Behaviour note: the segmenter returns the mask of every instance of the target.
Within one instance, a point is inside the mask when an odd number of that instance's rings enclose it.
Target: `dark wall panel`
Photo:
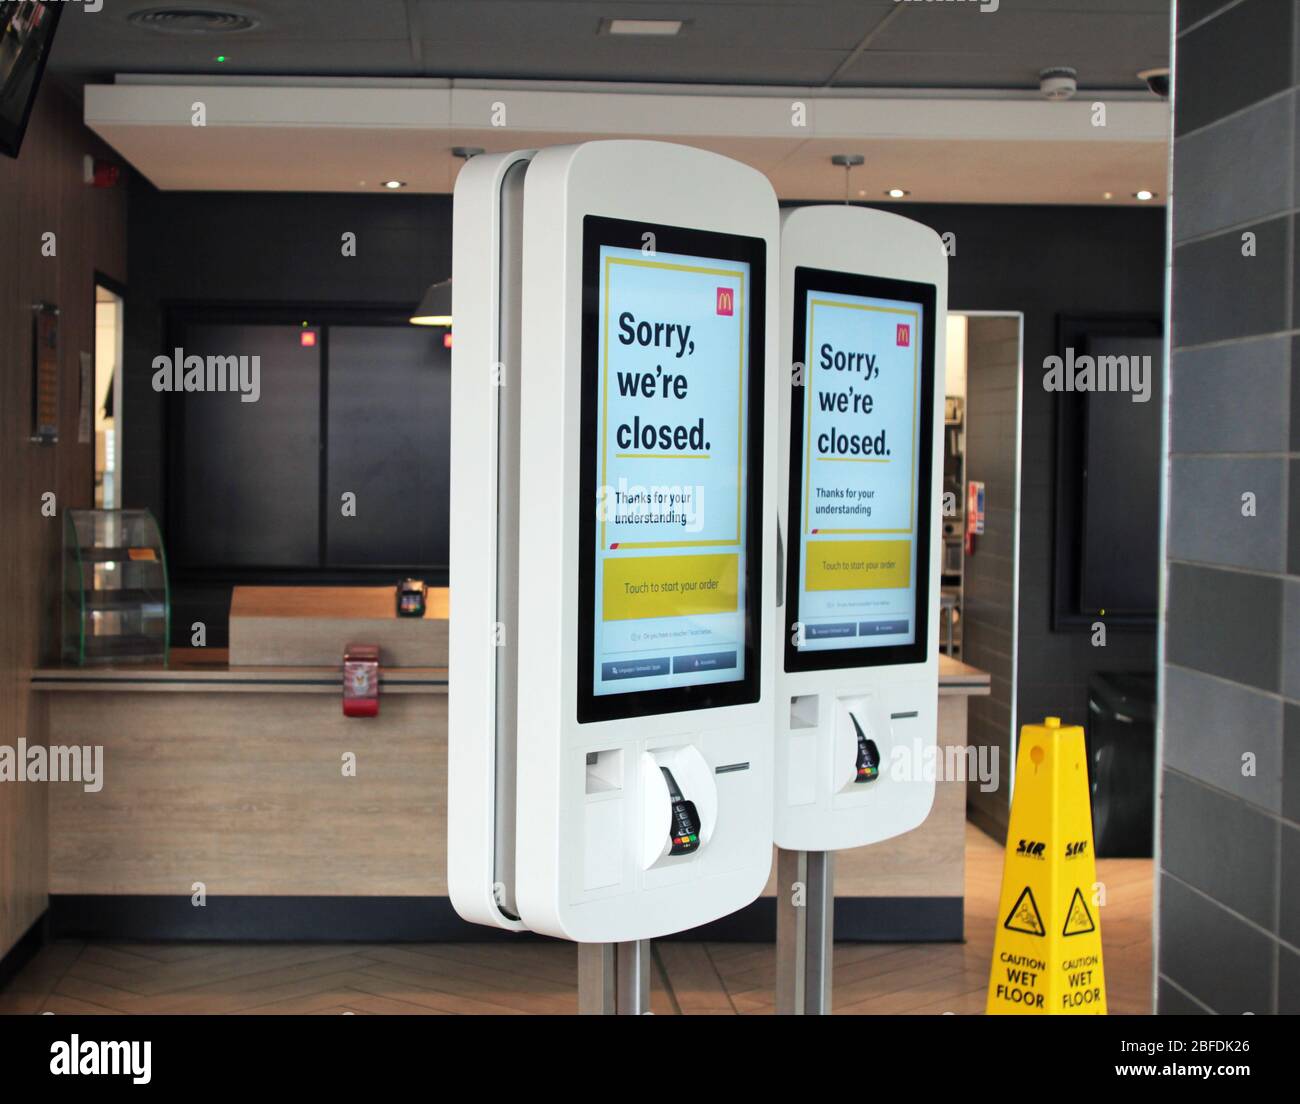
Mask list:
[[[451,197],[441,196],[161,192],[133,173],[130,184],[129,247],[134,269],[127,295],[124,390],[124,473],[126,505],[151,507],[164,514],[163,474],[165,450],[162,399],[150,386],[152,358],[165,351],[164,318],[167,303],[314,304],[414,307],[429,284],[451,272]],[[355,256],[344,255],[344,234],[355,234]]]
[[[130,173],[129,250],[134,275],[126,299],[123,460],[125,506],[148,506],[160,516],[167,539],[172,540],[166,500],[167,436],[164,398],[151,388],[151,361],[167,349],[166,320],[171,307],[183,303],[205,308],[232,304],[307,305],[411,310],[430,283],[446,278],[451,272],[451,196],[163,192]],[[204,622],[209,646],[224,645],[232,579],[214,580],[173,587],[173,643],[189,644],[193,622]],[[413,496],[403,508],[445,519],[447,508],[445,485],[434,479],[434,497],[422,502]],[[445,581],[434,573],[429,582]]]
[[[191,392],[169,395],[172,462],[169,481],[169,560],[174,570],[216,567],[315,567],[318,561],[319,413],[319,347],[303,348],[296,328],[289,326],[198,324],[185,327],[178,336],[186,355],[246,358],[258,395],[246,403],[239,392]]]
[[[441,328],[337,326],[330,328],[328,402],[329,462],[326,501],[327,560],[333,565],[447,564],[448,544],[450,351],[443,347]],[[356,516],[345,515],[339,505],[345,492],[356,495]]]

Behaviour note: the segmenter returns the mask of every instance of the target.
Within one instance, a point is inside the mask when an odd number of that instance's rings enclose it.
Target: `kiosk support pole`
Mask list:
[[[642,1015],[650,1012],[650,940],[641,940],[620,943],[578,944],[578,979],[579,1013],[586,1015]]]
[[[778,1014],[807,1015],[830,1014],[833,952],[833,916],[834,904],[833,853],[825,851],[791,851],[777,849],[777,948],[776,1010]]]

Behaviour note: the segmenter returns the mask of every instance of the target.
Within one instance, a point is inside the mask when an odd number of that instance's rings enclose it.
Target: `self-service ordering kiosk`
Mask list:
[[[462,171],[455,190],[453,287],[451,617],[449,732],[449,893],[458,912],[469,920],[598,944],[643,940],[707,923],[752,902],[768,879],[772,840],[772,766],[777,417],[777,204],[765,176],[735,161],[696,149],[652,142],[614,141],[473,158]]]
[[[781,355],[791,371],[780,404],[781,545],[786,565],[779,615],[784,638],[777,651],[774,837],[778,852],[778,1011],[829,1012],[834,896],[830,852],[873,843],[906,832],[925,820],[934,799],[934,778],[923,769],[891,770],[906,757],[916,769],[932,751],[937,735],[937,621],[940,562],[940,438],[947,261],[939,235],[920,224],[887,212],[846,206],[813,206],[784,213],[781,243]]]

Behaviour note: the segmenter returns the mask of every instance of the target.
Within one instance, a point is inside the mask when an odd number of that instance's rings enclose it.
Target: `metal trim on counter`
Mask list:
[[[36,691],[306,693],[339,694],[341,684],[341,670],[324,668],[278,669],[274,668],[165,671],[161,670],[135,671],[120,668],[109,670],[51,668],[32,671],[31,688]],[[410,668],[381,672],[380,691],[387,694],[447,693],[447,671],[442,668]]]
[[[172,668],[101,668],[55,667],[35,669],[31,675],[31,688],[36,691],[175,692],[339,693],[341,684],[341,669],[324,667],[236,667],[174,660]],[[448,683],[447,668],[381,668],[381,694],[446,694]],[[939,692],[941,696],[990,694],[989,674],[946,656],[939,656]]]

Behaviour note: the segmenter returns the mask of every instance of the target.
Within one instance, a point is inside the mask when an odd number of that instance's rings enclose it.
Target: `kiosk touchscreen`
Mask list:
[[[944,362],[943,339],[946,308],[946,257],[938,234],[912,220],[865,208],[821,206],[787,212],[782,225],[782,354],[793,367],[781,400],[784,578],[779,614],[785,638],[778,664],[776,703],[775,841],[787,851],[828,851],[863,845],[906,832],[923,822],[933,802],[934,780],[929,768],[937,731],[937,613],[939,601],[940,440],[943,394],[935,373]]]
[[[762,241],[756,239],[586,215],[583,221],[583,297],[592,299],[583,317],[581,396],[578,627],[578,716],[582,723],[757,702],[759,677],[753,622],[762,613],[754,604],[761,556],[761,460],[764,367],[762,362],[763,290],[753,286],[764,270]],[[647,232],[657,241],[653,256],[639,246]]]
[[[515,880],[520,917],[533,930],[586,942],[643,940],[717,919],[753,901],[767,880],[771,861],[772,655],[776,489],[776,295],[777,205],[767,178],[738,162],[700,150],[652,142],[611,141],[542,150],[525,176],[519,510],[517,842]]]

